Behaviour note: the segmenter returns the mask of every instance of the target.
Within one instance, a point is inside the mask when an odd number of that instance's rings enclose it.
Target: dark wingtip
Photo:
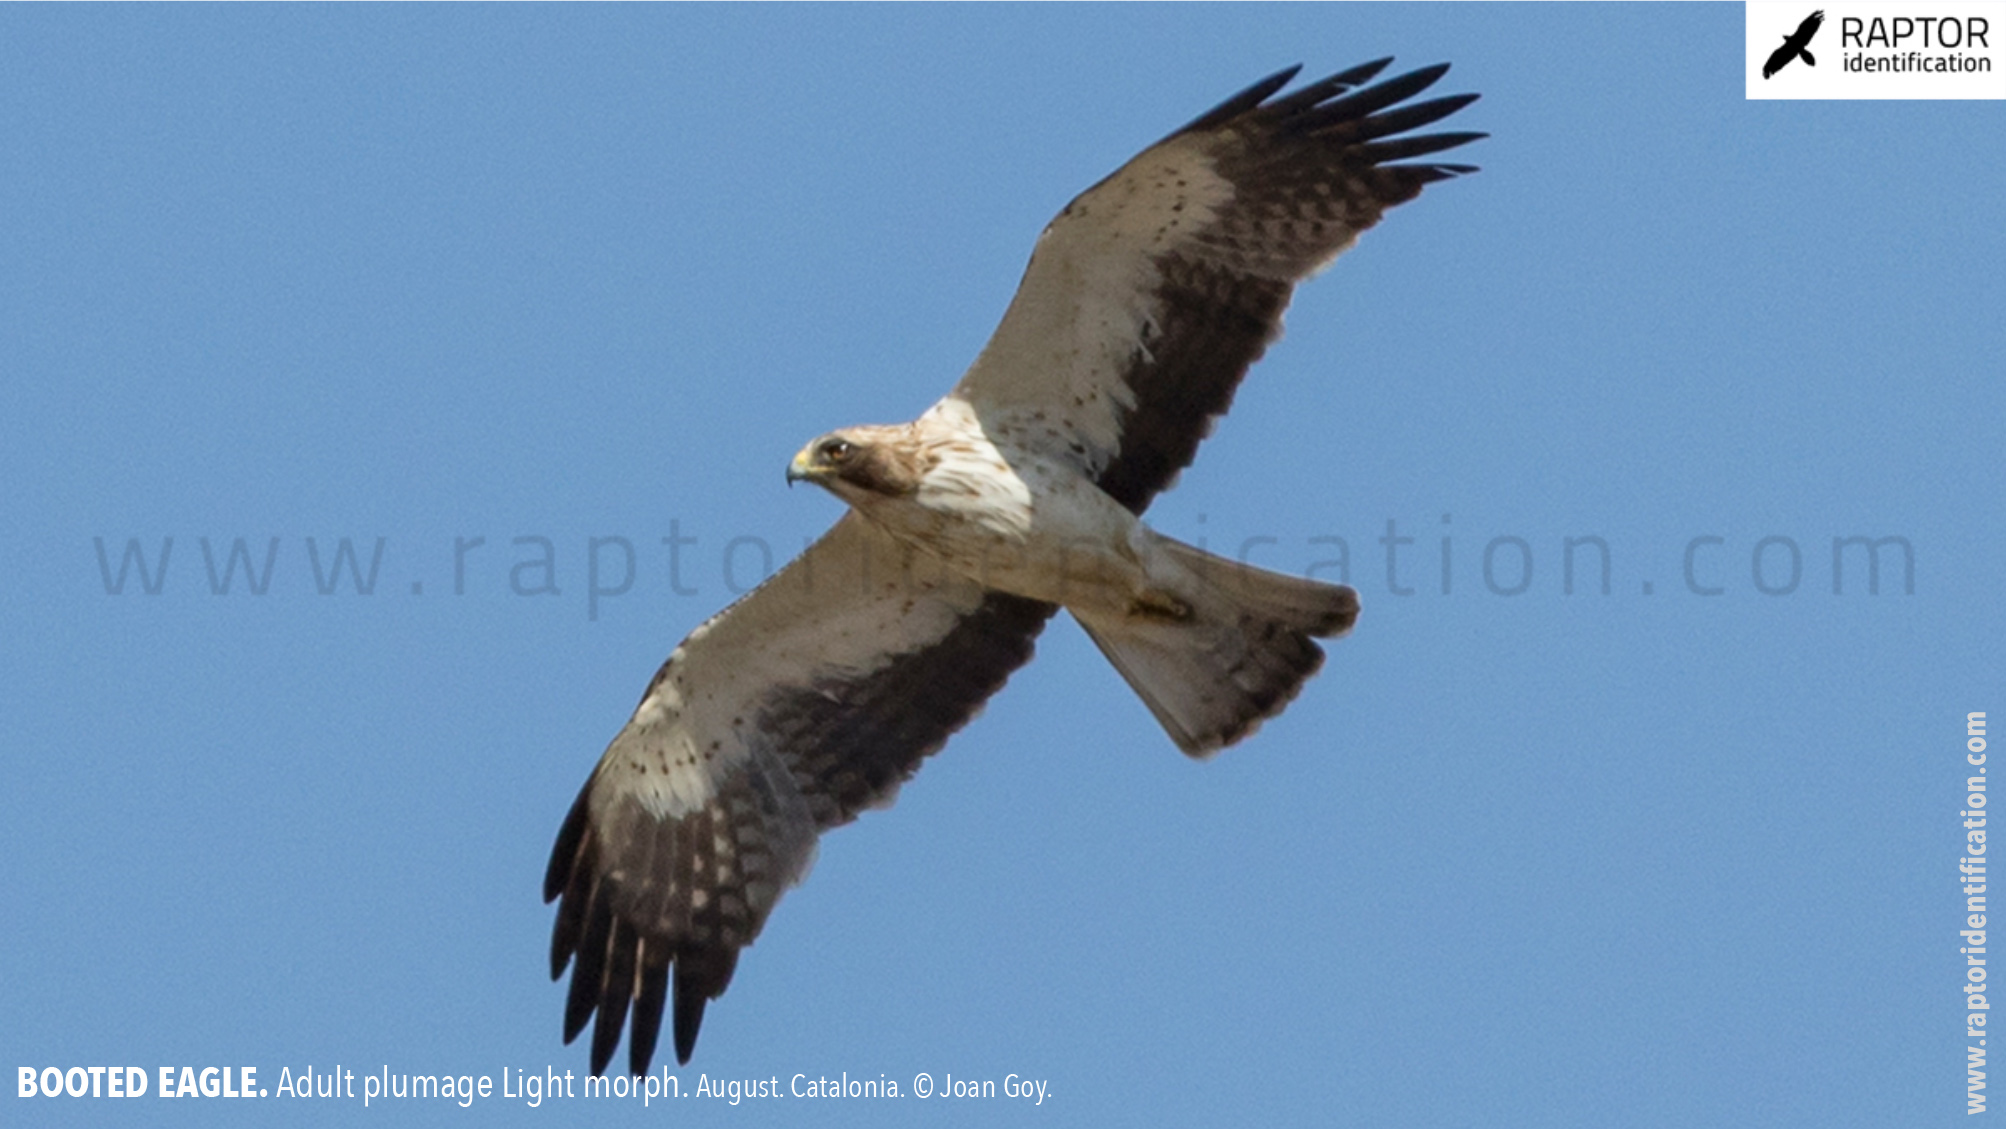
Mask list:
[[[679,984],[675,994],[673,1023],[676,1059],[679,1065],[687,1065],[693,1053],[707,1001],[700,992],[685,992]]]
[[[1333,77],[1351,84],[1367,82],[1393,63],[1395,56],[1389,55],[1354,67]]]
[[[560,910],[560,916],[554,929],[549,955],[551,978],[554,982],[561,979],[570,963],[571,957],[577,942],[577,932]]]
[[[1369,81],[1393,61],[1393,56],[1387,56],[1320,79],[1264,106],[1263,111],[1283,118],[1300,113],[1334,97],[1348,92]]]
[[[613,928],[608,961],[599,998],[590,1054],[591,1074],[601,1076],[618,1046],[634,994],[634,977],[636,961],[636,938],[632,929],[624,919],[616,919]]]
[[[1476,173],[1481,170],[1478,166],[1463,164],[1443,164],[1438,165],[1404,166],[1389,166],[1404,172],[1411,172],[1417,184],[1425,185]]]
[[[1433,100],[1433,105],[1441,107],[1441,116],[1445,117],[1474,103],[1482,98],[1481,94],[1473,92],[1448,96]]]
[[[1380,92],[1388,99],[1383,105],[1405,100],[1434,85],[1451,69],[1451,64],[1444,62],[1419,68],[1393,77],[1363,93]]]
[[[1303,69],[1304,64],[1298,63],[1288,66],[1266,77],[1235,96],[1234,101],[1248,100],[1253,104],[1258,104],[1291,82]]]
[[[1449,64],[1442,63],[1418,69],[1354,91],[1305,111],[1292,121],[1293,128],[1315,133],[1330,128],[1359,129],[1361,123],[1373,121],[1372,115],[1407,100],[1432,86],[1449,70]],[[1424,104],[1432,108],[1446,103],[1438,101]],[[1397,128],[1409,128],[1422,122],[1416,121]]]
[[[596,1077],[604,1075],[606,1065],[610,1060],[618,1039],[617,1029],[610,1040],[604,1039],[601,1034],[604,1029],[603,1019],[595,1028],[591,1049],[590,1074]]]
[[[591,788],[591,777],[580,791],[561,826],[546,868],[543,886],[543,901],[547,904],[557,898],[566,888],[587,830],[589,820],[588,799]]]
[[[1266,77],[1234,95],[1184,126],[1178,133],[1200,131],[1216,127],[1256,107],[1292,80],[1302,70],[1302,64],[1296,64]]]
[[[572,979],[567,996],[564,1024],[564,1041],[567,1045],[573,1041],[592,1017],[601,1000],[609,943],[613,929],[612,911],[602,904],[595,904],[588,909],[572,972]]]
[[[1475,132],[1447,132],[1371,143],[1357,147],[1356,153],[1375,163],[1385,163],[1440,152],[1480,140],[1486,135]]]
[[[630,1072],[639,1076],[648,1072],[658,1040],[667,989],[669,964],[667,958],[651,951],[643,953],[639,990],[633,1004],[629,1034]]]
[[[563,1044],[568,1045],[575,1041],[592,1017],[596,1006],[596,997],[588,997],[577,988],[581,981],[574,975],[572,987],[568,993],[563,1028]],[[580,999],[591,1001],[581,1005]]]

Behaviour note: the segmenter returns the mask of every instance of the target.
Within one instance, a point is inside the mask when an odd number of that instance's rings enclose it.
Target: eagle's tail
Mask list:
[[[1161,599],[1140,601],[1125,614],[1075,610],[1076,618],[1185,754],[1200,758],[1236,742],[1283,709],[1324,660],[1315,638],[1339,637],[1352,627],[1360,606],[1352,588],[1282,575],[1230,561],[1160,536],[1155,544],[1178,568],[1180,584],[1168,585]]]

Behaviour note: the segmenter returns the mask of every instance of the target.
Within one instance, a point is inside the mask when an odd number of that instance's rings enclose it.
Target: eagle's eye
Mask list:
[[[854,448],[852,444],[845,440],[837,439],[826,442],[821,449],[821,453],[824,459],[832,464],[842,463],[852,455]]]

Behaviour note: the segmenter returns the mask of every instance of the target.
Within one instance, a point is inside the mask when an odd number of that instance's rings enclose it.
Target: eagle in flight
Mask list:
[[[630,1070],[647,1072],[670,996],[676,1059],[688,1062],[707,1003],[719,997],[782,894],[807,874],[820,833],[881,805],[1032,656],[1034,638],[1061,607],[1069,610],[1184,753],[1200,758],[1242,739],[1285,707],[1324,659],[1316,640],[1346,633],[1360,608],[1353,589],[1256,570],[1154,533],[1138,517],[1188,463],[1248,369],[1278,335],[1291,291],[1423,186],[1475,169],[1419,159],[1484,137],[1471,131],[1412,134],[1475,101],[1473,93],[1409,103],[1449,69],[1438,65],[1370,85],[1391,60],[1382,58],[1281,95],[1299,67],[1263,79],[1154,145],[1068,204],[1041,234],[1019,288],[991,340],[949,394],[910,424],[842,428],[813,440],[792,459],[786,478],[824,486],[851,508],[822,538],[765,583],[700,626],[667,658],[564,818],[545,876],[544,900],[560,899],[550,951],[553,980],[572,969],[563,1025],[567,1044],[592,1020],[591,1072],[602,1074],[628,1025]]]
[[[1825,15],[1824,10],[1816,10],[1802,21],[1794,33],[1784,37],[1784,42],[1771,53],[1764,65],[1762,73],[1765,80],[1781,70],[1800,55],[1808,66],[1816,66],[1815,58],[1807,48],[1822,25]]]

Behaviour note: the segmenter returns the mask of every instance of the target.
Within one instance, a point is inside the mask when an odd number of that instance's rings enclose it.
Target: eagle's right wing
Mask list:
[[[706,1003],[726,990],[740,949],[754,939],[782,893],[806,875],[819,833],[890,797],[1027,659],[1054,606],[990,591],[913,558],[863,519],[849,513],[822,539],[770,580],[699,627],[673,652],[579,794],[557,838],[544,883],[545,901],[561,898],[551,948],[553,979],[573,966],[563,1032],[568,1044],[597,1012],[590,1068],[599,1075],[613,1054],[631,1005],[630,1067],[638,1074],[649,1068],[673,974],[675,1043],[679,1063],[691,1054]]]
[[[971,408],[988,435],[1071,465],[1120,503],[1138,514],[1186,466],[1248,369],[1276,337],[1294,286],[1330,262],[1388,209],[1419,194],[1425,185],[1473,169],[1424,159],[1485,136],[1474,132],[1414,133],[1476,100],[1467,94],[1409,103],[1447,72],[1442,64],[1367,86],[1390,61],[1382,58],[1276,97],[1296,72],[1294,67],[1250,87],[1139,155],[1073,200],[1044,230],[1002,323],[949,398]]]

